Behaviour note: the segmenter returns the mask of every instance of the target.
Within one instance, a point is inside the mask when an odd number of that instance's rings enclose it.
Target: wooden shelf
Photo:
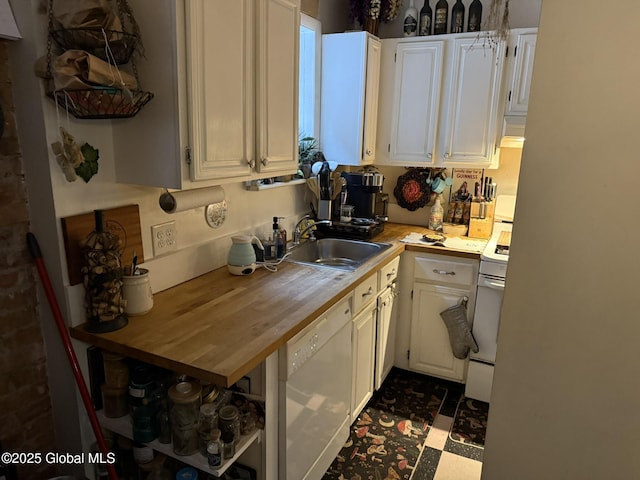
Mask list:
[[[155,450],[173,458],[177,459],[193,467],[203,471],[208,472],[218,477],[222,476],[226,471],[253,443],[260,440],[262,430],[258,429],[248,435],[241,437],[236,447],[236,454],[230,459],[223,459],[221,466],[217,468],[213,468],[209,466],[206,458],[198,452],[189,456],[183,456],[175,454],[171,443],[167,444],[161,443],[157,440],[147,443],[147,445]],[[97,414],[99,421],[104,428],[133,440],[131,417],[128,415],[118,418],[110,418],[105,416],[101,409]]]

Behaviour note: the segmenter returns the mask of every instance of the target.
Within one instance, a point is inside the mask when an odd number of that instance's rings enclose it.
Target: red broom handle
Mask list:
[[[99,447],[105,458],[107,458],[108,450],[94,407],[83,376],[65,323],[44,263],[39,245],[36,238],[33,233],[27,232],[27,242],[30,253],[34,257],[37,269],[52,312],[78,387]],[[110,480],[119,480],[113,463],[107,463],[106,466]]]

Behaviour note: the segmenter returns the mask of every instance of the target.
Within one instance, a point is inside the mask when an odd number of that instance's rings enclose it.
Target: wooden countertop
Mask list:
[[[392,247],[353,272],[349,272],[303,265],[284,261],[274,274],[260,267],[250,276],[233,276],[223,267],[154,295],[154,308],[144,316],[130,317],[128,325],[118,331],[102,334],[88,333],[82,325],[69,329],[72,337],[101,348],[223,386],[231,386],[263,361],[360,283],[407,249],[439,253],[470,258],[479,258],[479,254],[458,251],[444,247],[419,246],[398,241],[410,232],[426,233],[430,231],[422,227],[388,223],[374,241],[391,243]]]

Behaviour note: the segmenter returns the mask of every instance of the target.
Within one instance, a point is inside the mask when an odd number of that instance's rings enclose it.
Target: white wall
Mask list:
[[[613,9],[602,8],[602,4],[577,0],[545,1],[542,8],[533,79],[507,283],[504,300],[482,478],[490,480],[637,478],[640,467],[638,446],[640,391],[637,356],[640,327],[637,302],[639,263],[637,241],[640,230],[636,220],[639,167],[637,140],[639,102],[640,65],[632,54],[640,4],[627,0]]]

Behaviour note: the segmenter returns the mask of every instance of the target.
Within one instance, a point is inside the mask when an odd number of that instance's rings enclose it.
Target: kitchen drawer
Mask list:
[[[414,268],[414,279],[436,283],[440,284],[444,283],[448,284],[470,286],[477,282],[477,266],[473,263],[452,260],[448,258],[438,259],[430,257],[428,258],[421,258],[419,257],[415,259]]]
[[[399,256],[394,259],[388,264],[379,270],[378,275],[378,285],[379,291],[382,291],[385,287],[391,283],[397,278],[399,267],[400,258]]]
[[[378,278],[375,273],[367,278],[364,282],[356,287],[354,291],[354,313],[359,312],[364,306],[377,297],[377,292]]]

